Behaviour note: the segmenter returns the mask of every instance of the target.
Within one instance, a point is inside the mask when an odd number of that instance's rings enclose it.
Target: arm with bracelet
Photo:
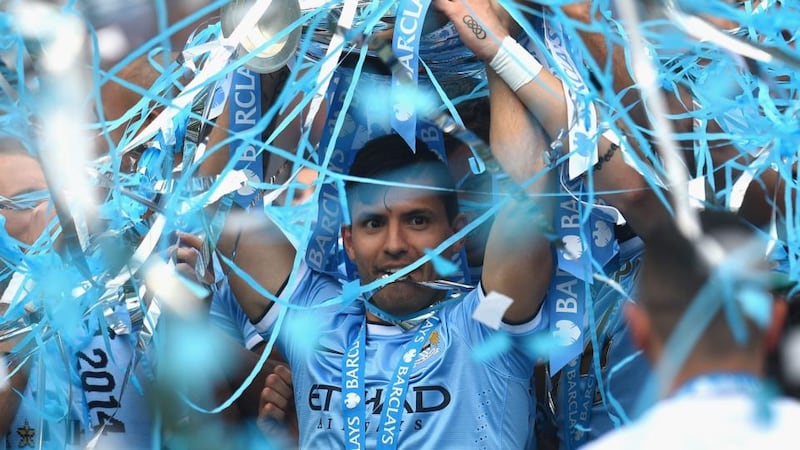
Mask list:
[[[511,36],[518,29],[506,11],[491,0],[440,0],[435,3],[453,22],[465,45],[487,64],[487,72],[490,77],[497,76],[508,85],[542,127],[550,141],[558,140],[564,131],[570,132],[572,128],[568,112],[569,92],[565,84]],[[655,198],[643,177],[623,160],[618,142],[612,142],[605,134],[597,137],[598,161],[594,166],[594,191],[616,193],[603,195],[604,199],[619,209],[639,234],[645,239],[652,224],[658,223],[668,212]],[[561,145],[565,154],[571,151],[569,139],[564,139]]]

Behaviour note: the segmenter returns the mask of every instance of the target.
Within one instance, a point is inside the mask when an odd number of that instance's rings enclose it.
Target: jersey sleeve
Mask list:
[[[253,323],[256,331],[264,339],[268,339],[282,309],[287,308],[285,305],[291,304],[300,308],[312,307],[337,298],[341,293],[341,285],[335,278],[312,271],[303,261],[296,274],[288,280],[287,284],[277,297],[279,301],[273,304],[266,312],[263,317]]]
[[[250,351],[263,340],[240,306],[227,281],[223,279],[214,290],[209,313],[209,317],[212,324],[220,329],[233,339],[240,343]]]
[[[481,302],[492,301],[491,297],[485,294],[480,284],[476,289],[471,292],[460,302],[450,307],[443,308],[440,316],[452,334],[459,335],[476,357],[490,349],[498,335],[503,333],[511,337],[511,347],[507,349],[497,349],[496,356],[488,357],[486,363],[495,367],[502,372],[523,379],[529,378],[532,372],[534,357],[526,348],[527,340],[533,336],[548,329],[549,323],[546,308],[540,307],[536,315],[530,320],[524,323],[513,325],[501,322],[498,331],[473,318],[473,314]]]
[[[474,318],[474,313],[482,303],[495,301],[491,295],[486,294],[480,283],[477,288],[464,298],[464,300],[454,310],[454,314],[457,314],[465,329],[470,331],[476,338],[485,338],[495,331],[483,323],[480,322]],[[525,323],[512,325],[505,322],[501,321],[499,329],[512,335],[516,335],[521,336],[530,335],[547,328],[547,316],[546,309],[540,306],[536,315],[531,319]]]

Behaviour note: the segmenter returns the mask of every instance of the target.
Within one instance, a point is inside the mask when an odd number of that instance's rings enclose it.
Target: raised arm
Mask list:
[[[226,223],[217,248],[262,288],[274,295],[278,295],[287,282],[294,263],[296,252],[291,243],[277,226],[264,214],[252,212],[237,211],[231,213]],[[241,277],[233,270],[228,270],[228,277],[231,288],[246,315],[253,321],[260,320],[272,305],[272,301],[263,295],[247,280]]]
[[[533,116],[543,129],[548,143],[558,138],[562,131],[569,131],[567,108],[567,97],[562,83],[558,78],[531,55],[510,38],[510,34],[516,34],[517,27],[506,12],[492,0],[445,0],[438,3],[458,29],[462,40],[488,67],[497,66],[497,52],[506,53],[506,67],[522,63],[521,70],[511,70],[516,76],[503,76],[506,85],[512,84],[512,92]],[[604,199],[619,209],[637,232],[645,239],[654,225],[667,216],[667,210],[659,203],[643,178],[637,171],[624,162],[621,154],[607,138],[600,136],[596,141],[602,168],[593,174],[594,188]],[[568,139],[562,139],[565,151],[570,151]]]
[[[508,323],[522,323],[528,321],[537,313],[545,296],[552,277],[554,262],[549,241],[537,224],[550,223],[552,215],[551,201],[546,197],[536,197],[542,193],[549,192],[552,185],[552,177],[543,163],[542,150],[547,148],[543,132],[511,90],[495,74],[491,73],[489,77],[491,112],[490,142],[494,156],[513,180],[519,183],[525,182],[538,174],[539,178],[527,189],[531,199],[527,201],[511,200],[497,215],[490,232],[486,247],[482,277],[482,285],[487,292],[497,291],[515,300],[504,316],[504,321]]]
[[[503,316],[505,322],[514,324],[527,322],[537,314],[550,284],[554,264],[550,243],[538,224],[549,223],[552,212],[549,201],[536,195],[550,191],[552,178],[543,163],[542,150],[547,148],[547,141],[540,125],[528,112],[525,107],[502,80],[491,73],[489,78],[491,115],[490,130],[490,141],[493,155],[504,169],[516,183],[524,183],[537,176],[536,181],[527,187],[529,200],[511,199],[497,214],[487,241],[481,282],[486,293],[496,291],[515,300]],[[453,19],[454,15],[466,16],[467,12],[463,4],[437,0],[436,5]]]

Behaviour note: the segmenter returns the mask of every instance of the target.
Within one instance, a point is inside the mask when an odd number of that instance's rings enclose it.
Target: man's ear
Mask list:
[[[457,233],[467,225],[468,219],[466,215],[460,212],[452,221],[452,225],[453,233]],[[462,249],[465,245],[466,237],[464,237],[454,243],[450,248],[454,254]]]
[[[624,306],[624,315],[627,322],[630,334],[633,342],[636,347],[644,351],[651,359],[655,361],[654,346],[654,341],[652,333],[652,324],[649,316],[643,307],[633,302],[626,302]]]
[[[341,227],[341,232],[343,243],[346,253],[350,260],[355,261],[355,257],[353,248],[352,237],[352,230],[351,226],[345,226],[347,225]]]

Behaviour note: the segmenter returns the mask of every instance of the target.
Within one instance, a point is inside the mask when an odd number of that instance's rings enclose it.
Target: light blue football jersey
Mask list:
[[[76,410],[72,409],[69,396],[70,377],[69,369],[66,365],[70,360],[62,362],[56,342],[51,340],[39,346],[26,365],[29,371],[28,383],[22,393],[17,413],[9,425],[9,429],[2,441],[4,449],[40,448],[62,448],[71,443],[76,443],[81,429],[80,421]]]
[[[123,387],[135,348],[134,335],[116,335],[109,330],[108,342],[103,336],[96,333],[82,350],[76,354],[77,380],[76,396],[83,416],[84,429],[80,440],[82,447],[100,431],[98,448],[115,448],[127,450],[147,449],[151,448],[152,430],[152,412],[137,383],[131,380]],[[144,367],[140,365],[134,372],[139,385],[146,381]]]
[[[130,340],[131,336],[117,336],[110,332],[108,343],[102,335],[87,336],[79,352],[71,354],[62,354],[55,341],[51,340],[40,347],[30,366],[30,375],[20,406],[4,439],[5,449],[39,448],[40,440],[43,448],[52,449],[60,448],[83,449],[100,429],[102,423],[106,423],[98,442],[99,448],[115,448],[128,450],[147,449],[151,448],[151,414],[144,398],[130,381],[122,392],[123,381],[132,356],[133,346]],[[66,352],[75,348],[68,344],[62,347]],[[40,373],[40,367],[46,367],[44,373]],[[45,396],[40,395],[44,386]],[[38,353],[43,351],[41,360]]]
[[[249,319],[241,308],[232,291],[226,278],[223,276],[222,280],[213,289],[209,315],[210,322],[246,348],[251,350],[263,341],[261,337],[255,329]]]
[[[523,448],[533,419],[533,404],[529,382],[534,362],[514,338],[512,348],[481,363],[474,359],[472,353],[497,333],[471,318],[472,313],[484,297],[479,287],[465,296],[461,302],[448,304],[437,313],[442,323],[429,336],[417,355],[412,369],[398,436],[399,448],[476,449]],[[300,428],[300,444],[302,448],[342,448],[346,439],[341,405],[342,363],[347,346],[357,335],[365,319],[362,304],[358,301],[343,309],[340,304],[314,309],[288,308],[275,304],[256,327],[267,339],[282,308],[286,308],[286,317],[279,331],[278,344],[289,362],[293,373],[294,391]],[[415,336],[415,329],[404,333],[400,327],[368,324],[365,353],[366,447],[375,449],[381,415],[387,395],[387,387],[400,361],[406,343]],[[296,288],[285,294],[290,304],[310,307],[340,295],[342,285],[335,279],[307,270],[302,275]],[[519,326],[502,326],[503,331],[515,337],[527,336],[546,328],[545,311],[527,323]],[[316,344],[310,349],[308,341],[310,335]]]

